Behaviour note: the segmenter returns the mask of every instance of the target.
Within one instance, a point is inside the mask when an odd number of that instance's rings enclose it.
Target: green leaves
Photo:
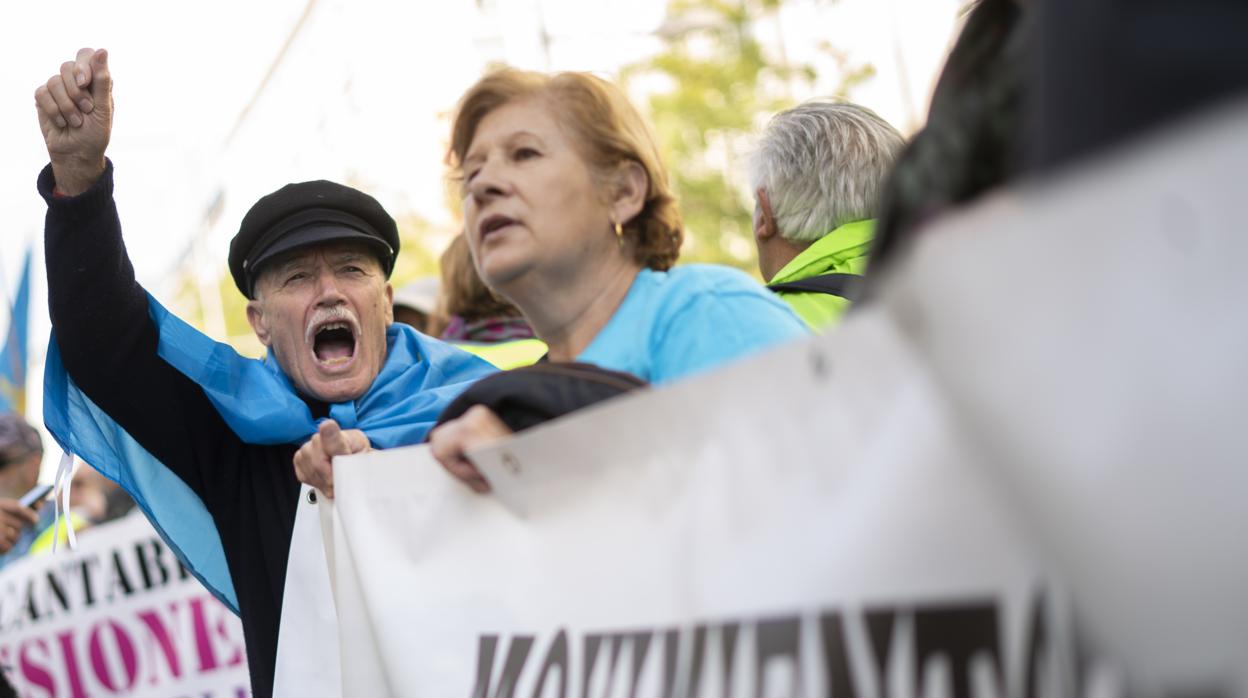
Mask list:
[[[687,232],[681,261],[724,263],[757,274],[756,250],[752,232],[753,194],[748,188],[745,159],[753,136],[762,130],[770,116],[797,103],[796,93],[808,93],[820,75],[813,64],[788,62],[783,49],[784,41],[777,19],[784,0],[670,0],[667,19],[657,33],[665,42],[664,50],[649,60],[628,66],[620,74],[626,88],[633,81],[671,86],[650,95],[648,102],[650,119],[680,202]],[[852,86],[874,74],[871,65],[852,65],[843,53],[822,42],[818,48],[832,58],[841,76],[835,95],[844,96]]]
[[[688,239],[681,260],[727,264],[756,273],[756,255],[752,235],[752,196],[745,184],[745,156],[749,138],[771,114],[794,104],[787,91],[790,80],[811,83],[816,73],[811,65],[787,66],[769,58],[755,34],[753,18],[775,16],[782,0],[706,1],[672,0],[661,36],[665,36],[665,50],[648,60],[628,67],[622,73],[623,81],[659,76],[673,88],[653,94],[649,100],[650,117],[681,204]]]

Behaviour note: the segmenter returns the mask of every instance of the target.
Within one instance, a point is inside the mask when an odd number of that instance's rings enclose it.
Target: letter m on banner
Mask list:
[[[10,320],[3,348],[0,352],[0,412],[16,412],[24,415],[26,404],[26,379],[31,260],[31,251],[28,247],[24,260],[17,291],[10,309]]]

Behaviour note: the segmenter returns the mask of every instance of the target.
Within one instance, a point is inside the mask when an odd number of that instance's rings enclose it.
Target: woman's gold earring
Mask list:
[[[623,247],[625,242],[623,229],[622,224],[618,222],[614,222],[614,228],[615,234],[620,247]]]

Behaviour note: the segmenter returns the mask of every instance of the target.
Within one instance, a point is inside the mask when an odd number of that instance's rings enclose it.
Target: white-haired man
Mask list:
[[[809,101],[772,117],[749,160],[749,178],[756,202],[753,223],[761,273],[771,287],[815,330],[823,330],[837,322],[852,298],[853,281],[864,271],[873,231],[877,199],[892,164],[904,142],[899,132],[869,109],[845,102]]]
[[[45,232],[49,311],[54,334],[45,368],[44,421],[58,442],[126,489],[189,571],[241,617],[253,695],[337,695],[340,687],[335,619],[316,513],[300,502],[316,503],[313,491],[301,492],[295,457],[298,452],[346,453],[336,445],[346,432],[382,449],[422,441],[444,406],[492,368],[482,360],[392,321],[390,274],[400,247],[396,223],[378,201],[361,191],[324,180],[289,184],[258,200],[245,215],[230,246],[229,267],[238,288],[247,299],[247,319],[269,355],[262,361],[248,359],[200,334],[160,306],[137,281],[124,241],[113,191],[113,166],[105,156],[112,130],[112,81],[105,50],[83,49],[35,92],[38,119],[51,162],[39,176],[39,191],[48,203]],[[301,651],[277,652],[285,637]]]

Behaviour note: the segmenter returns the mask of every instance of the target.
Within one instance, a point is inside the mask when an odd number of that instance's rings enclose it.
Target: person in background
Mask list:
[[[0,568],[26,554],[37,538],[46,530],[50,530],[53,522],[53,507],[44,507],[38,514],[34,508],[20,505],[19,499],[37,485],[43,454],[42,441],[37,431],[24,418],[14,413],[0,414]]]
[[[395,290],[393,303],[394,321],[406,324],[427,335],[434,336],[439,335],[441,322],[437,317],[437,308],[440,282],[436,276],[419,278]]]
[[[80,462],[71,479],[69,510],[62,513],[67,524],[79,535],[96,525],[119,518],[133,509],[136,503],[117,483],[108,479],[85,462]],[[47,554],[54,550],[54,542],[60,545],[69,545],[69,534],[66,526],[62,525],[58,529],[47,528],[30,544],[29,555]]]
[[[545,74],[504,68],[485,75],[462,98],[453,124],[449,160],[462,182],[466,240],[476,268],[485,284],[517,307],[548,349],[549,362],[581,362],[633,375],[648,383],[660,385],[700,373],[776,344],[809,335],[804,323],[777,297],[739,270],[709,265],[674,266],[683,239],[681,217],[648,126],[617,86],[586,73]],[[446,469],[478,492],[489,487],[464,454],[473,447],[506,436],[512,432],[487,406],[476,405],[430,432],[432,453]],[[337,450],[316,452],[319,465],[305,483],[332,486],[331,457],[369,448],[361,434],[346,430]]]
[[[134,507],[134,501],[119,485],[101,474],[87,463],[81,462],[73,475],[70,496],[70,511],[79,515],[91,526],[109,522],[121,517],[130,512]]]
[[[547,351],[546,345],[535,337],[532,329],[516,307],[489,289],[481,280],[474,266],[465,236],[461,234],[454,237],[440,258],[441,282],[438,315],[447,319],[447,324],[440,334],[440,338],[482,358],[503,370],[536,363]]]
[[[851,103],[814,100],[774,115],[749,158],[749,179],[755,198],[753,226],[761,273],[771,287],[814,329],[821,332],[835,325],[852,299],[857,280],[866,268],[879,195],[889,171],[904,142],[901,133],[869,109]]]
[[[80,463],[71,482],[69,508],[61,512],[63,523],[57,526],[54,519],[56,503],[51,495],[40,513],[47,519],[47,525],[36,526],[39,532],[27,549],[27,554],[33,556],[48,554],[54,551],[55,545],[66,546],[70,544],[69,531],[71,527],[76,534],[80,534],[98,522],[93,518],[91,509],[98,504],[102,512],[107,506],[107,499],[103,491],[99,490],[93,482],[82,483],[77,473],[92,470],[84,463]],[[109,482],[112,488],[117,489],[116,484]],[[85,489],[79,490],[81,482]]]

